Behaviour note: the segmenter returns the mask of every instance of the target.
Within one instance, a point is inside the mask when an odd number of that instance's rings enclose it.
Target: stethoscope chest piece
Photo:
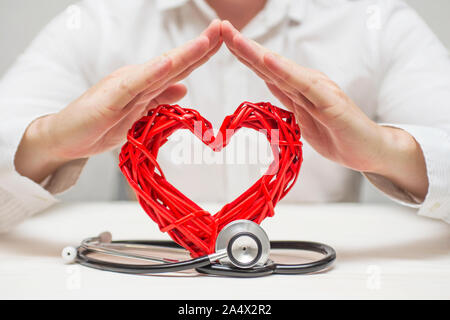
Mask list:
[[[232,265],[236,267],[245,269],[265,265],[268,260],[270,251],[270,241],[264,230],[257,223],[247,220],[235,220],[224,227],[217,237],[215,247],[215,252],[221,252],[226,250],[227,254],[226,257],[219,258],[219,262],[224,265]]]

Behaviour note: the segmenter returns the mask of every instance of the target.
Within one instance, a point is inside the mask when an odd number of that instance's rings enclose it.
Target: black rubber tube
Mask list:
[[[77,262],[83,265],[93,268],[115,272],[134,274],[144,274],[149,273],[153,274],[160,273],[177,272],[201,267],[209,265],[211,263],[208,256],[204,256],[197,258],[178,262],[166,263],[134,265],[110,262],[89,257],[90,251],[79,247],[77,257]],[[174,246],[172,241],[136,241],[130,240],[132,241],[118,241],[113,243],[152,245],[156,246],[172,248],[182,248],[176,244]]]
[[[332,247],[320,243],[304,241],[271,241],[271,249],[281,249],[311,251],[324,255],[323,258],[309,263],[299,264],[280,264],[270,263],[264,266],[247,269],[242,269],[223,265],[216,263],[211,264],[208,256],[201,257],[173,263],[164,263],[145,265],[133,265],[109,262],[89,257],[90,251],[82,248],[78,248],[77,262],[85,266],[93,268],[107,271],[131,274],[150,274],[174,272],[191,269],[195,269],[201,273],[219,276],[246,278],[260,277],[269,275],[274,273],[279,274],[306,274],[320,271],[326,269],[333,263],[336,258],[336,252]],[[171,241],[153,241],[130,240],[126,241],[113,241],[113,243],[150,245],[169,248],[177,248],[182,249],[182,247]]]
[[[327,245],[321,243],[305,241],[271,241],[271,249],[282,249],[299,250],[316,252],[325,256],[318,260],[309,263],[299,264],[276,264],[276,269],[275,267],[274,273],[279,274],[304,274],[316,272],[323,270],[327,268],[334,262],[336,258],[336,254],[335,250],[331,247]]]

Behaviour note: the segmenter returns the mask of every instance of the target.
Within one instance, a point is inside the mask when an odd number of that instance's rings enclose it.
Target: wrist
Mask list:
[[[368,171],[383,176],[401,188],[413,194],[419,198],[424,198],[428,189],[428,180],[425,159],[421,147],[414,138],[407,132],[402,129],[393,127],[381,126],[381,143],[378,164],[374,170]]]
[[[29,178],[38,183],[42,182],[45,178],[51,174],[64,164],[70,160],[60,157],[55,150],[55,146],[52,139],[51,122],[53,115],[49,115],[37,119],[32,122],[25,131],[16,153],[14,163],[18,173]]]
[[[380,143],[378,164],[372,172],[381,175],[388,177],[395,176],[398,171],[406,164],[416,149],[416,143],[413,137],[403,130],[397,128],[384,126],[380,126]]]

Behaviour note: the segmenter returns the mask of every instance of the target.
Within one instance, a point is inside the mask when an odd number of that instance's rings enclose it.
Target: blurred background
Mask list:
[[[4,73],[17,57],[28,45],[46,23],[59,13],[78,1],[72,0],[0,0],[0,77]],[[125,185],[117,182],[123,180],[114,160],[115,155],[108,153],[91,158],[88,163],[77,185],[62,196],[64,200],[82,200],[102,201],[122,199],[126,199]],[[450,0],[404,0],[419,13],[446,46],[450,49],[450,21],[447,16],[450,11]],[[361,202],[388,202],[387,198],[364,180],[361,195]],[[89,186],[92,182],[90,178],[96,176],[103,176],[102,187],[95,194]],[[118,188],[113,191],[109,188]]]

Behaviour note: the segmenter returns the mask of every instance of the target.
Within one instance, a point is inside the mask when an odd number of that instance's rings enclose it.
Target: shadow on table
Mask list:
[[[0,235],[0,252],[10,252],[14,253],[18,255],[24,255],[46,257],[55,257],[60,256],[62,248],[66,247],[68,243],[62,243],[54,242],[30,236],[26,236],[22,234],[16,234],[13,233],[9,234],[4,234]]]
[[[437,234],[431,235],[428,237],[424,237],[401,243],[394,243],[390,245],[385,245],[374,247],[365,247],[354,249],[337,248],[337,255],[339,260],[345,260],[349,261],[362,260],[369,258],[398,259],[412,260],[421,259],[425,259],[443,256],[448,256],[450,253],[450,232],[444,230]]]

